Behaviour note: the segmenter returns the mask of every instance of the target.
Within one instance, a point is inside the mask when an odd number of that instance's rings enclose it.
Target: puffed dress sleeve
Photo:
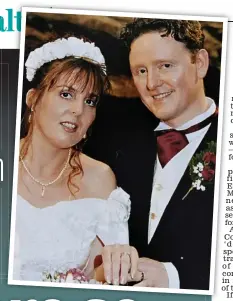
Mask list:
[[[130,197],[122,188],[117,188],[112,192],[107,200],[103,210],[104,211],[100,213],[99,217],[97,229],[97,235],[104,244],[104,245],[121,244],[129,244],[128,221],[130,214],[131,204]]]

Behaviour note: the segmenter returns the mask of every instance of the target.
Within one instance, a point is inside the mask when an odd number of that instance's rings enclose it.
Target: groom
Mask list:
[[[107,146],[106,162],[113,168],[120,186],[131,195],[132,207],[129,223],[130,245],[137,249],[140,257],[145,257],[139,260],[139,267],[144,275],[142,286],[151,286],[190,289],[209,290],[214,190],[215,166],[217,131],[217,109],[214,101],[205,95],[203,80],[206,75],[209,64],[208,54],[204,47],[204,36],[199,22],[193,21],[157,19],[137,19],[125,27],[121,36],[124,40],[129,50],[129,59],[132,76],[143,103],[146,107],[160,122],[152,130],[148,127],[135,128],[129,135],[127,131],[120,132],[120,142],[112,148]],[[89,154],[96,157],[94,153]]]

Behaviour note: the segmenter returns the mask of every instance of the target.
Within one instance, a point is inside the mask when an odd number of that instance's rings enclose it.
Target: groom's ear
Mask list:
[[[200,49],[195,56],[195,62],[196,66],[197,76],[199,79],[203,79],[206,75],[209,67],[209,57],[208,52],[204,49]]]

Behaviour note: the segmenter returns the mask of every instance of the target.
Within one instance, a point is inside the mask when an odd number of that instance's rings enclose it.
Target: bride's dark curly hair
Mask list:
[[[54,87],[61,76],[65,76],[71,85],[80,80],[80,92],[84,91],[87,86],[91,84],[92,90],[97,92],[100,97],[110,89],[110,83],[106,74],[106,70],[103,66],[81,58],[76,58],[71,56],[61,59],[57,59],[50,62],[46,63],[37,70],[33,79],[29,84],[26,78],[26,69],[24,73],[24,78],[23,95],[25,96],[27,91],[33,88],[35,90],[33,102],[33,107],[35,108],[46,91],[48,91]],[[83,175],[83,170],[79,156],[85,142],[89,134],[88,130],[86,139],[83,139],[72,147],[72,154],[69,163],[72,168],[68,178],[67,185],[72,195],[74,195],[72,188],[73,187],[77,193],[79,188],[72,179],[79,174]],[[33,112],[31,112],[31,107],[27,107],[22,121],[24,125],[24,137],[20,151],[20,158],[24,158],[28,151],[32,138],[34,119]],[[27,58],[27,55],[25,55],[25,62]],[[69,36],[65,36],[66,39]],[[45,41],[42,45],[46,43]],[[26,86],[26,91],[24,90]]]

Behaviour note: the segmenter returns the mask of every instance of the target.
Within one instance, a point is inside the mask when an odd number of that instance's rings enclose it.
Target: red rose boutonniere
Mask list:
[[[186,194],[183,198],[184,200],[190,192],[194,189],[205,191],[209,185],[213,185],[214,181],[215,174],[216,156],[216,142],[212,141],[208,143],[207,144],[207,149],[195,155],[191,160],[189,166],[189,170],[190,176],[192,180],[192,185]]]

